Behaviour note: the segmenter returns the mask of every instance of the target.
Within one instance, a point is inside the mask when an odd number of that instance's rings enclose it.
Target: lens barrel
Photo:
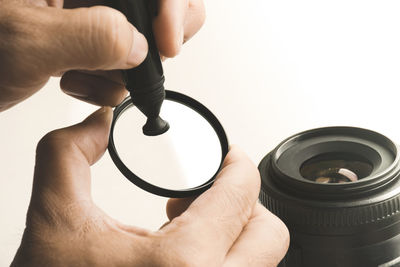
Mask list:
[[[398,147],[388,138],[378,133],[365,129],[350,127],[329,127],[311,130],[297,134],[285,140],[280,144],[261,161],[259,168],[262,179],[260,197],[261,203],[282,220],[290,230],[291,242],[289,250],[279,266],[284,267],[301,266],[312,267],[349,266],[353,267],[384,266],[400,266],[400,169]]]

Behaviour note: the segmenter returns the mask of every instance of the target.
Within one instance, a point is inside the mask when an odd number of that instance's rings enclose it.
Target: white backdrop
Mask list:
[[[166,83],[167,88],[185,93],[201,101],[217,115],[225,127],[231,142],[240,145],[258,165],[260,159],[283,139],[297,132],[312,128],[331,125],[348,125],[368,128],[385,134],[400,144],[399,107],[400,67],[400,4],[396,1],[370,1],[340,0],[332,1],[206,0],[207,20],[202,30],[187,44],[178,57],[165,63]],[[24,228],[25,215],[30,195],[36,142],[48,131],[81,121],[95,108],[91,105],[79,102],[61,93],[57,79],[52,79],[44,89],[28,100],[0,115],[0,266],[8,266],[14,254]],[[166,220],[164,209],[165,199],[145,193],[129,183],[117,170],[107,154],[93,167],[93,195],[97,203],[111,215],[125,223],[156,229]]]

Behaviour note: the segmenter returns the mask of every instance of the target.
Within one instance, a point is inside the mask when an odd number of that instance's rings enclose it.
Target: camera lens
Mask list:
[[[351,127],[326,127],[300,133],[286,139],[271,152],[264,157],[259,166],[262,181],[260,196],[261,203],[281,219],[287,225],[292,239],[289,250],[279,267],[294,267],[301,266],[312,267],[349,266],[353,267],[384,266],[400,266],[400,166],[397,146],[388,138],[378,133],[369,130]]]
[[[300,168],[300,174],[306,179],[320,183],[339,183],[354,182],[370,175],[373,169],[372,163],[356,154],[346,153],[327,153],[325,154],[318,155],[304,162]]]

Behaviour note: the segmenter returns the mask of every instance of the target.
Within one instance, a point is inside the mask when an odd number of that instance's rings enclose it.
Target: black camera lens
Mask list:
[[[259,166],[262,180],[260,202],[280,218],[287,226],[290,232],[291,240],[289,251],[279,266],[284,267],[300,266],[311,267],[349,266],[353,267],[384,266],[400,266],[400,166],[397,146],[388,138],[378,133],[369,130],[351,127],[326,127],[303,132],[288,138],[280,144],[262,160]]]

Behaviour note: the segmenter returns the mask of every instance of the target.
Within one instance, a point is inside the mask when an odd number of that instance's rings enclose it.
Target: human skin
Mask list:
[[[12,266],[276,266],[285,254],[289,241],[288,231],[284,224],[275,216],[257,202],[260,185],[260,177],[257,169],[244,153],[235,147],[231,148],[213,186],[195,199],[169,199],[167,206],[167,214],[170,220],[157,231],[152,231],[122,224],[111,218],[94,203],[91,196],[90,166],[96,162],[106,150],[112,114],[111,108],[101,108],[81,123],[70,127],[54,131],[46,135],[39,143],[37,149],[33,188],[23,239]]]
[[[79,99],[102,106],[114,106],[120,103],[127,93],[124,86],[119,69],[128,69],[139,65],[144,59],[147,54],[147,42],[142,34],[138,32],[134,26],[128,22],[123,14],[116,10],[102,5],[108,2],[103,0],[89,0],[85,1],[69,0],[0,0],[0,112],[7,109],[29,97],[43,87],[51,76],[61,76],[61,87],[64,92]],[[183,43],[192,37],[201,27],[205,18],[204,6],[202,0],[159,0],[159,12],[153,21],[155,37],[159,51],[162,57],[173,57],[178,54]]]
[[[38,144],[33,188],[24,235],[12,266],[230,266],[275,266],[286,252],[289,240],[287,229],[282,222],[257,202],[260,179],[257,169],[245,155],[236,148],[232,148],[225,161],[223,169],[213,187],[195,199],[170,199],[167,205],[167,214],[170,220],[158,231],[151,231],[121,224],[108,216],[93,203],[90,193],[90,166],[99,159],[106,149],[111,118],[111,109],[104,107],[80,124],[49,133]],[[19,103],[39,90],[51,76],[61,75],[61,87],[64,92],[81,100],[104,106],[115,106],[127,95],[118,69],[127,69],[139,65],[147,54],[147,41],[118,11],[103,6],[91,7],[105,2],[92,0],[84,1],[0,0],[0,112]],[[182,44],[199,30],[204,20],[204,7],[201,0],[159,0],[159,15],[154,20],[154,29],[157,45],[162,57],[173,57],[178,54]]]

